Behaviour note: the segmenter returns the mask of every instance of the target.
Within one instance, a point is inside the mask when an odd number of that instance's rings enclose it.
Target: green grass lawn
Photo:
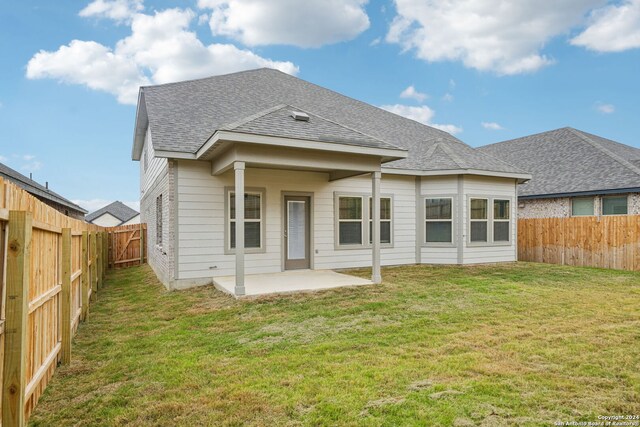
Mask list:
[[[640,273],[522,263],[497,266],[465,267],[412,266],[383,269],[385,284],[238,301],[210,287],[167,293],[147,266],[113,272],[74,341],[72,364],[59,368],[30,420],[35,425],[352,425],[356,426],[435,425],[471,426],[476,425],[550,425],[556,421],[597,421],[598,415],[640,414]],[[353,272],[366,277],[366,270]]]

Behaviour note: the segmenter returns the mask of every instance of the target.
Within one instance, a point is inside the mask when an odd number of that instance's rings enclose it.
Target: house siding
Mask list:
[[[174,161],[169,162],[166,158],[156,158],[151,142],[151,135],[148,129],[144,142],[143,151],[148,156],[146,169],[144,159],[140,163],[140,178],[141,192],[140,221],[147,224],[147,256],[148,262],[160,280],[170,287],[174,280],[174,260],[173,251],[174,233],[172,225],[171,205],[173,201],[172,185],[174,174]],[[163,221],[162,232],[162,244],[159,244],[157,237],[156,214],[156,199],[162,194],[162,217]]]
[[[554,218],[567,217],[571,216],[572,197],[564,197],[562,198],[548,198],[519,200],[518,205],[518,218]],[[628,195],[628,214],[633,215],[640,215],[640,193],[629,193],[620,195]],[[594,197],[594,213],[599,216],[602,211],[602,196],[598,195]]]
[[[371,177],[366,175],[329,182],[327,173],[247,168],[245,174],[245,188],[265,189],[264,252],[245,254],[245,274],[256,274],[282,271],[282,240],[283,216],[281,204],[283,192],[313,193],[312,234],[312,269],[334,269],[372,266],[372,248],[335,248],[335,235],[334,205],[336,194],[346,193],[371,194]],[[169,273],[164,273],[173,283],[169,286],[179,288],[210,282],[214,276],[235,275],[235,255],[225,251],[225,189],[234,186],[233,170],[218,176],[212,176],[210,162],[178,160],[174,167],[177,200],[175,212],[177,235],[175,278]],[[381,195],[392,197],[392,221],[393,245],[381,248],[381,265],[412,264],[416,262],[416,245],[421,243],[420,223],[416,224],[416,178],[412,176],[392,175],[384,174],[381,183]],[[456,197],[456,202],[466,201],[466,194],[488,194],[515,199],[515,181],[510,179],[468,178],[464,179],[469,191],[462,197]],[[511,244],[507,246],[463,248],[464,263],[515,261],[515,238]],[[458,176],[442,177],[422,177],[420,184],[420,204],[424,195],[455,195],[458,190]],[[448,248],[420,247],[421,262],[428,264],[454,264],[458,262],[458,240],[456,245]],[[154,225],[149,214],[149,244],[154,237]],[[462,233],[466,233],[466,225],[456,222],[455,227],[463,226]],[[170,265],[171,251],[167,256],[166,264]],[[515,237],[515,218],[511,229]],[[157,257],[153,261],[149,262],[161,263]]]

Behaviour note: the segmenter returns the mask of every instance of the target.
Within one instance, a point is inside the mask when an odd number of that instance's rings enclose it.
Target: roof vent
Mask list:
[[[291,117],[292,117],[297,121],[303,121],[308,122],[309,120],[309,115],[303,112],[292,111],[291,113]]]

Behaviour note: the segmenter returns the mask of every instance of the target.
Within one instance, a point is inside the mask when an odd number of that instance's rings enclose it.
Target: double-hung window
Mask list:
[[[470,242],[474,243],[483,242],[488,242],[488,199],[484,198],[470,198]]]
[[[493,199],[493,204],[494,208],[493,213],[493,242],[510,242],[510,200],[506,199]]]
[[[627,196],[610,196],[602,198],[602,215],[625,215],[628,213],[627,200]]]
[[[161,193],[156,199],[156,245],[162,246],[163,240],[163,199]]]
[[[425,198],[425,242],[428,244],[434,243],[438,244],[445,243],[453,243],[453,214],[452,216],[453,207],[452,198],[448,197],[442,197],[438,198]]]
[[[244,206],[245,210],[244,214],[245,244],[245,248],[250,249],[261,249],[263,246],[262,238],[263,234],[263,192],[258,192],[246,191],[244,197]],[[229,245],[229,249],[235,249],[236,245],[236,225],[235,192],[228,191],[228,214],[229,222],[228,227]]]
[[[391,234],[392,226],[392,211],[391,198],[387,197],[380,197],[380,243],[384,245],[393,243]],[[373,241],[372,232],[373,226],[372,211],[372,198],[369,196],[369,242],[371,245]]]
[[[338,199],[338,237],[339,245],[363,245],[363,197],[359,196],[340,196]]]
[[[586,198],[582,197],[583,198],[575,198],[571,199],[572,203],[572,213],[571,211],[572,216],[590,216],[594,215],[594,198],[590,197]]]

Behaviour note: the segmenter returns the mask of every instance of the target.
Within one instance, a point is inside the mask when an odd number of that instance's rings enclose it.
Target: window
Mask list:
[[[493,219],[493,242],[510,242],[510,200],[493,199],[494,210]]]
[[[244,197],[244,209],[245,248],[252,249],[258,249],[262,247],[262,231],[263,227],[262,202],[263,197],[261,192],[245,192]],[[228,206],[229,212],[228,216],[229,220],[229,248],[233,250],[236,246],[236,221],[235,198],[235,193],[230,191],[229,192]]]
[[[470,200],[470,242],[488,242],[488,199],[472,198]]]
[[[385,197],[380,197],[380,244],[391,244],[392,242],[391,238],[392,220],[392,209],[391,198]],[[372,233],[373,225],[372,212],[372,198],[369,196],[369,243],[372,244],[373,240]]]
[[[426,243],[453,243],[453,231],[452,202],[452,198],[427,198],[425,201],[425,239]]]
[[[573,198],[572,201],[572,213],[571,211],[572,216],[590,216],[594,215],[594,198]]]
[[[602,200],[602,215],[625,215],[628,213],[627,202],[627,196],[613,196],[611,197],[604,197]]]
[[[338,237],[339,245],[362,245],[363,241],[362,237],[363,229],[362,223],[363,197],[345,196],[338,197]]]
[[[162,194],[156,198],[156,245],[162,246],[163,236],[163,211]]]

